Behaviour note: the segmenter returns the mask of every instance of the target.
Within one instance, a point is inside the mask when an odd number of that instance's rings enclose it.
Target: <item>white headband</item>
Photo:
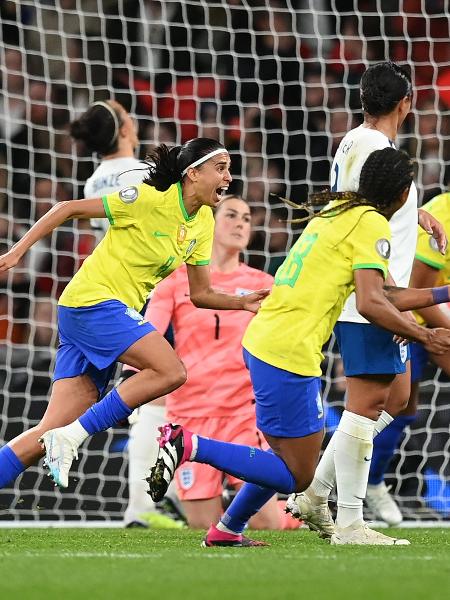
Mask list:
[[[118,136],[119,128],[119,123],[116,112],[114,110],[107,102],[101,101],[97,101],[92,104],[92,106],[102,106],[107,109],[113,118],[115,128],[114,135],[111,141],[111,146],[113,145],[116,140]]]
[[[225,153],[228,151],[224,148],[219,148],[207,154],[191,164],[183,170],[182,175],[182,177],[187,173],[188,169],[193,168],[203,163],[211,158],[216,155],[221,153]]]

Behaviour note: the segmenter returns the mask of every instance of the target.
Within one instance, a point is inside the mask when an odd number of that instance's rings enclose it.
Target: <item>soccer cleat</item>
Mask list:
[[[53,480],[57,486],[64,488],[68,488],[68,479],[69,473],[73,460],[78,458],[78,446],[75,441],[65,435],[64,428],[58,428],[45,432],[38,441],[42,446],[46,454],[44,464],[49,470],[49,475]]]
[[[403,517],[396,502],[389,493],[390,487],[387,487],[385,483],[381,482],[380,484],[367,486],[367,491],[365,501],[367,506],[372,513],[374,518],[381,520],[388,524],[390,526],[398,526],[403,521]]]
[[[409,540],[390,537],[372,529],[365,523],[361,522],[345,528],[340,528],[336,527],[335,533],[331,537],[331,544],[334,545],[410,545]]]
[[[232,534],[220,531],[215,525],[212,524],[201,544],[202,547],[256,547],[269,546],[268,543],[251,539],[241,534]]]
[[[285,512],[289,513],[295,518],[302,521],[312,530],[318,532],[320,537],[326,539],[331,537],[335,530],[335,525],[328,506],[328,502],[325,500],[321,502],[314,502],[306,492],[291,494],[288,499],[286,505]]]
[[[150,475],[146,480],[149,485],[149,493],[154,502],[158,502],[162,500],[174,476],[176,468],[189,459],[192,453],[192,434],[179,425],[169,423],[158,428],[161,434],[158,439],[159,445],[159,449],[157,459],[155,464],[151,469]]]

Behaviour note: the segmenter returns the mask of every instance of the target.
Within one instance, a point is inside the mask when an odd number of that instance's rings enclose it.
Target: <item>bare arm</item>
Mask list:
[[[101,198],[96,198],[61,202],[57,204],[34,224],[30,229],[7,253],[0,257],[0,272],[5,271],[16,265],[19,260],[34,243],[46,236],[63,223],[68,220],[75,218],[87,219],[96,217],[101,218],[106,216]]]
[[[442,225],[436,218],[425,210],[419,208],[418,213],[418,221],[421,228],[432,236],[437,242],[439,250],[441,254],[445,255],[447,244],[447,239],[444,227]]]
[[[263,299],[269,294],[270,290],[259,290],[247,295],[243,296],[232,295],[215,291],[211,288],[210,281],[209,265],[196,266],[187,264],[187,270],[191,300],[194,305],[199,308],[211,308],[221,310],[247,310],[251,312],[257,312]]]
[[[408,319],[399,310],[409,310],[421,306],[428,306],[434,303],[430,289],[417,290],[388,287],[386,291],[383,286],[383,279],[381,273],[373,269],[357,269],[355,273],[356,299],[358,312],[371,322],[403,337],[423,343],[427,349],[439,353],[445,351],[448,347],[442,336],[447,335],[443,329],[432,330],[422,327]],[[442,346],[438,340],[434,340],[435,337],[441,337]]]

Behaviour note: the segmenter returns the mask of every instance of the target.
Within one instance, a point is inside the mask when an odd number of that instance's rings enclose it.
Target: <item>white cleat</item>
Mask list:
[[[336,527],[335,533],[331,537],[331,545],[404,545],[410,545],[409,540],[390,537],[372,529],[365,523],[360,523],[344,528],[340,528]]]
[[[56,428],[43,434],[39,441],[46,453],[44,464],[49,470],[49,475],[53,480],[57,486],[64,488],[68,488],[68,481],[69,473],[73,460],[78,458],[78,444],[64,433],[64,428]]]
[[[398,526],[403,521],[403,517],[396,502],[389,493],[390,487],[387,487],[383,481],[382,483],[375,485],[368,485],[365,501],[367,506],[372,513],[375,519],[383,521],[390,526]]]
[[[330,538],[333,534],[335,530],[335,525],[328,506],[328,502],[325,500],[321,502],[314,502],[306,492],[291,494],[287,501],[285,511],[290,514],[295,518],[302,521],[312,530],[318,532],[321,538]]]

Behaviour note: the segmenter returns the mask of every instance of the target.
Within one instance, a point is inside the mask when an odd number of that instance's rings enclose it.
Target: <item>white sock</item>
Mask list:
[[[240,535],[240,534],[226,527],[222,522],[223,521],[219,521],[216,526],[216,528],[220,531],[230,534],[236,535]]]
[[[312,494],[321,498],[327,498],[334,487],[336,483],[336,475],[334,459],[335,445],[335,434],[333,434],[326,448],[316,469],[313,481],[308,489]],[[393,417],[383,410],[375,424],[373,438],[377,435],[393,421]]]
[[[356,522],[363,522],[363,500],[366,494],[367,484],[372,454],[374,430],[376,422],[367,418],[345,410],[335,434],[335,457],[336,477],[338,501],[337,505],[338,509],[336,523],[339,528],[345,528]]]
[[[155,504],[147,492],[148,485],[145,479],[149,474],[149,469],[156,461],[159,446],[156,439],[158,435],[158,427],[166,423],[164,406],[153,405],[149,403],[139,408],[137,421],[130,427],[130,437],[128,447],[128,457],[129,461],[128,468],[129,500],[124,516],[125,524],[139,519],[139,514],[156,511]],[[176,494],[173,484],[170,485],[168,493]]]
[[[81,424],[78,419],[63,428],[66,435],[75,441],[79,447],[84,440],[88,438],[90,434],[85,430]]]

